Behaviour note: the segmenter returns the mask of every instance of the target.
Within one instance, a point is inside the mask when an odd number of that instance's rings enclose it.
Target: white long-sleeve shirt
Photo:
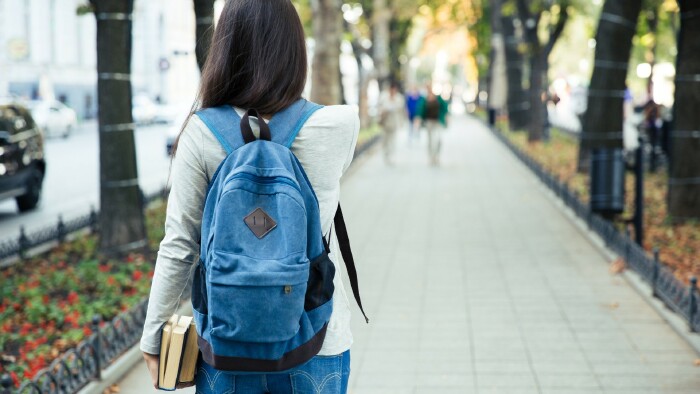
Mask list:
[[[199,258],[201,222],[207,188],[215,171],[226,156],[225,150],[203,122],[195,114],[187,124],[179,140],[177,151],[172,163],[171,180],[171,189],[168,201],[164,240],[160,244],[140,349],[147,353],[158,354],[160,350],[160,327],[175,312],[181,298],[187,298],[190,294],[183,294],[189,287],[190,275]],[[322,226],[325,233],[329,233],[340,196],[340,179],[351,163],[359,130],[359,120],[355,110],[348,106],[327,106],[316,111],[303,126],[292,146],[292,150],[302,165],[318,199]],[[337,267],[334,282],[333,312],[327,330],[325,341],[319,354],[324,355],[339,354],[349,349],[352,343],[352,335],[350,329],[350,308],[341,277],[343,263],[338,248],[338,240],[332,240],[330,257]],[[257,133],[257,123],[253,120],[253,130]],[[243,110],[236,109],[239,115],[243,115]]]

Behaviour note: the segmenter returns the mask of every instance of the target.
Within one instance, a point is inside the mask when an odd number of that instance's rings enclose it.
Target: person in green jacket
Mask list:
[[[418,113],[423,121],[428,133],[428,151],[431,165],[439,165],[439,156],[441,148],[440,134],[441,130],[447,126],[448,103],[440,96],[436,95],[429,88],[427,97],[419,101],[418,108]]]

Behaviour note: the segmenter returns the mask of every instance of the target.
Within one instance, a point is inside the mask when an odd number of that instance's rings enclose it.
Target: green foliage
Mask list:
[[[92,5],[89,3],[86,3],[78,5],[76,11],[77,15],[82,16],[88,14],[94,13],[94,9]]]
[[[293,3],[299,15],[304,28],[305,33],[307,37],[312,35],[312,11],[310,3],[310,0],[293,0]]]

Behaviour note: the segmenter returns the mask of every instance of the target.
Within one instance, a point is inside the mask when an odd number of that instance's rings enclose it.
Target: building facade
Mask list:
[[[29,99],[56,98],[76,110],[80,118],[91,118],[97,115],[96,73],[96,21],[93,13],[79,15],[77,11],[80,6],[87,4],[88,0],[0,0],[0,95],[14,95]],[[167,103],[192,102],[200,78],[194,53],[195,41],[195,20],[192,0],[135,0],[133,19],[132,82],[134,95],[146,95],[152,100]]]

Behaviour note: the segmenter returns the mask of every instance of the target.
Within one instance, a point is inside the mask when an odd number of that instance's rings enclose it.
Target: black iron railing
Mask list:
[[[101,327],[101,319],[97,315],[93,320],[93,333],[74,348],[69,350],[56,359],[46,368],[38,372],[32,380],[25,381],[16,391],[10,375],[5,375],[0,378],[0,394],[52,394],[75,393],[95,379],[100,379],[102,367],[110,364],[122,354],[133,346],[141,336],[147,308],[147,300],[143,300],[134,308],[117,316],[110,322]]]
[[[571,190],[567,184],[545,170],[543,166],[512,143],[505,135],[495,128],[490,128],[495,136],[509,148],[513,154],[517,157],[556,195],[580,218],[587,224],[588,228],[600,236],[605,242],[607,247],[623,258],[628,266],[652,287],[654,296],[661,300],[671,309],[680,315],[687,321],[690,332],[700,332],[700,295],[698,291],[696,278],[692,278],[687,286],[676,278],[670,268],[662,263],[658,257],[658,250],[652,257],[627,234],[621,232],[609,221],[591,211],[588,205],[583,203],[577,194]]]
[[[60,215],[56,224],[47,225],[29,234],[26,233],[24,226],[20,227],[19,235],[15,238],[0,242],[0,262],[15,257],[20,257],[15,263],[27,257],[28,252],[32,249],[52,243],[60,243],[64,241],[69,234],[88,229],[94,232],[98,230],[98,212],[92,207],[90,212],[78,217],[65,221]],[[167,190],[162,189],[154,193],[143,196],[144,206],[167,195]],[[13,265],[11,263],[1,265]]]

